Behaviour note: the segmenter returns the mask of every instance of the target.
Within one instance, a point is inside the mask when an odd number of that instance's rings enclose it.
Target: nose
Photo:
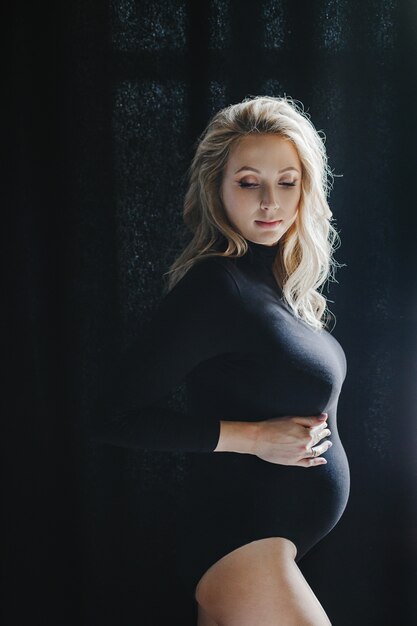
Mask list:
[[[263,189],[261,204],[261,207],[268,208],[278,208],[278,203],[276,197],[276,193],[272,185],[265,185]]]

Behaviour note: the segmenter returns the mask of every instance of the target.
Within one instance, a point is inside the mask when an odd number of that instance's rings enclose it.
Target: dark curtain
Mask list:
[[[90,444],[86,430],[105,371],[118,348],[129,343],[162,295],[162,276],[188,239],[181,217],[186,171],[197,139],[214,111],[249,95],[288,95],[302,102],[317,128],[324,131],[330,164],[336,177],[330,203],[342,242],[336,258],[343,265],[326,294],[338,321],[334,333],[347,353],[348,374],[339,403],[339,431],[351,465],[351,495],[345,514],[332,532],[299,564],[335,626],[407,626],[416,622],[417,480],[417,294],[416,117],[417,5],[413,0],[315,1],[310,2],[213,0],[204,3],[183,0],[75,2],[13,4],[3,23],[9,39],[4,99],[11,112],[4,118],[14,137],[5,157],[13,172],[4,183],[11,193],[4,210],[3,272],[8,316],[3,327],[6,348],[2,450],[2,621],[4,625],[60,626],[194,624],[193,610],[177,590],[171,567],[175,547],[170,529],[175,502],[187,470],[187,456]],[[173,390],[172,403],[183,404],[183,389]]]

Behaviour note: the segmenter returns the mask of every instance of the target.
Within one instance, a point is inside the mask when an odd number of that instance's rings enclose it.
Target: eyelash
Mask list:
[[[239,186],[243,188],[255,188],[257,185],[253,183],[238,182]],[[281,185],[288,188],[297,186],[296,185],[296,182],[292,182],[294,183],[280,183],[280,185]]]

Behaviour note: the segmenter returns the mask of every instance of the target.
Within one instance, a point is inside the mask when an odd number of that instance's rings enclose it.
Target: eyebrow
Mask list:
[[[246,165],[242,167],[235,171],[235,174],[243,170],[251,170],[260,174],[262,173],[257,169]],[[282,173],[286,171],[293,170],[299,173],[300,173],[298,169],[292,166],[290,166],[278,171],[278,173]]]

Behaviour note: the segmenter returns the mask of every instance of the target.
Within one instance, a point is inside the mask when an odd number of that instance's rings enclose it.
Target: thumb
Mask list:
[[[292,419],[296,422],[296,423],[304,426],[307,427],[315,426],[324,422],[328,419],[328,414],[326,413],[321,413],[320,415],[316,416],[311,416],[307,417],[297,416]]]

